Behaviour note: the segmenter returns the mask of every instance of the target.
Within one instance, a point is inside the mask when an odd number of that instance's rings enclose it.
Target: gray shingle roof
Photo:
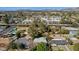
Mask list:
[[[25,48],[29,47],[29,43],[30,43],[24,36],[23,38],[19,38],[19,39],[15,41],[15,43],[19,44],[23,44],[27,47]]]
[[[67,41],[65,40],[52,40],[48,43],[51,44],[63,45],[67,44]]]
[[[35,38],[34,41],[36,43],[41,43],[42,42],[47,43],[46,38],[47,37],[41,37],[39,38]]]

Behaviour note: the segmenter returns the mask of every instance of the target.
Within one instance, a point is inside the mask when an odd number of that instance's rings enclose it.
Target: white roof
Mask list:
[[[79,40],[77,38],[73,37],[71,38],[69,39],[71,40]]]
[[[63,39],[51,39],[54,40],[65,40]]]
[[[67,44],[67,41],[62,39],[63,40],[59,39],[60,40],[56,39],[58,40],[53,40],[49,41],[49,44],[51,44],[63,45]],[[54,45],[52,45],[52,46],[53,46]]]
[[[24,22],[31,21],[33,20],[30,19],[25,19]]]
[[[47,43],[46,38],[47,37],[39,37],[41,38],[36,38],[35,37],[34,42],[39,43],[43,42],[46,43]]]
[[[71,30],[79,30],[79,28],[69,27],[63,27],[64,29]]]

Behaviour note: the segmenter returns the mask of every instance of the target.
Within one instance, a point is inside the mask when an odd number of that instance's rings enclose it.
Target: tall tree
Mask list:
[[[29,34],[31,35],[33,39],[37,37],[42,37],[45,32],[47,32],[48,34],[50,28],[48,28],[47,24],[46,24],[42,21],[40,19],[39,20],[34,20],[34,22],[30,25],[29,30],[28,30]],[[46,39],[47,40],[47,44],[50,50],[51,49],[50,45],[48,43],[49,42],[49,39],[48,38]],[[46,36],[47,37],[47,36]]]
[[[9,22],[9,15],[8,17],[7,13],[3,19],[4,23],[8,24]]]
[[[29,29],[28,33],[29,31],[29,33],[33,38],[42,36],[42,35],[46,30],[46,26],[39,18],[38,20],[34,20],[32,24],[30,25]]]

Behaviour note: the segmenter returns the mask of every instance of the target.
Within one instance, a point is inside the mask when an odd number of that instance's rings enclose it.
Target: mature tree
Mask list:
[[[18,51],[19,49],[23,49],[25,46],[22,44],[15,43],[16,40],[18,40],[21,37],[21,33],[22,31],[18,31],[16,32],[16,36],[18,38],[14,39],[14,38],[10,38],[12,41],[10,42],[8,47],[7,50],[9,50],[9,49],[17,49]],[[13,39],[13,40],[12,39]]]
[[[67,13],[63,13],[62,18],[60,22],[62,24],[72,24],[73,23],[71,17],[72,13],[66,12]]]
[[[6,50],[9,51],[7,50],[13,49],[17,49],[17,44],[15,42],[16,38],[15,40],[12,40],[9,44]],[[11,39],[11,38],[10,37],[10,39]]]
[[[58,32],[61,34],[69,34],[69,30],[63,29],[62,29]]]
[[[71,41],[70,38],[66,37],[66,40],[68,40],[68,43],[71,45],[73,45],[72,39]]]
[[[46,26],[39,18],[38,20],[34,20],[32,24],[30,26],[28,31],[30,35],[34,38],[37,37],[41,37],[42,35],[46,30]]]
[[[6,13],[5,17],[3,17],[3,19],[4,23],[8,24],[9,22],[9,17]]]
[[[11,49],[17,49],[17,44],[13,42],[12,42],[10,46]]]
[[[48,32],[46,33],[50,32],[49,28],[48,28],[47,24],[46,24],[42,21],[39,19],[38,20],[34,20],[34,21],[30,26],[28,31],[30,35],[31,35],[33,39],[37,37],[42,37],[44,33]],[[47,42],[48,47],[51,45],[48,44]],[[47,39],[47,41],[48,43],[49,39]],[[45,36],[45,35],[44,34],[44,36]],[[34,47],[34,49],[35,49],[35,48]]]
[[[72,24],[72,22],[69,17],[65,16],[63,17],[62,18],[60,22],[62,24]]]
[[[19,38],[21,37],[21,31],[17,31],[16,33],[16,37]]]

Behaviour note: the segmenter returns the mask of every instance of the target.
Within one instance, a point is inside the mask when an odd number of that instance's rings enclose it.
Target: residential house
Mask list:
[[[31,48],[33,44],[32,43],[29,39],[28,37],[22,37],[17,40],[15,40],[15,44],[16,42],[18,45],[22,45],[20,44],[24,45],[25,49]]]
[[[68,42],[64,39],[51,39],[53,40],[49,41],[49,44],[54,45],[52,44],[61,45],[66,45],[67,43]]]
[[[48,18],[40,18],[43,20],[48,24],[59,24],[60,20],[61,20],[61,16],[52,16]]]
[[[46,38],[47,37],[39,37],[41,38],[36,38],[34,39],[34,43],[39,43],[44,42],[42,43],[47,43]]]
[[[49,18],[50,21],[49,21],[49,24],[52,24],[53,23],[53,24],[58,24],[60,22],[61,19],[61,16],[52,16]],[[51,22],[53,22],[51,23]]]
[[[26,19],[22,21],[22,24],[31,24],[32,22],[32,20],[30,19]]]
[[[2,32],[6,27],[7,26],[0,26],[0,32]]]
[[[69,30],[69,36],[72,37],[78,33],[79,29],[79,28],[71,27],[61,27],[68,30]]]

